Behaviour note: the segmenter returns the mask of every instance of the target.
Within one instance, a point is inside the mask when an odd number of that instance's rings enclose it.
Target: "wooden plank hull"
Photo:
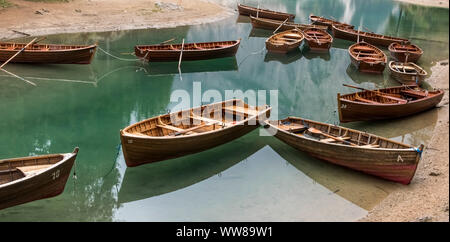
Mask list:
[[[166,136],[155,137],[153,136],[141,136],[133,135],[127,132],[133,125],[126,128],[120,132],[122,147],[126,163],[128,167],[132,167],[154,162],[175,158],[200,152],[220,145],[229,142],[246,134],[259,127],[259,122],[265,120],[270,114],[270,108],[263,110],[256,115],[253,115],[245,120],[236,123],[228,127],[224,127],[207,132],[192,135]],[[218,104],[202,105],[202,108],[209,106]],[[142,125],[147,121],[142,121],[136,125]],[[195,107],[193,110],[199,109]]]
[[[359,31],[359,40],[362,41],[369,43],[373,45],[387,47],[391,44],[395,42],[406,42],[410,41],[408,39],[400,38],[369,33],[367,32]],[[333,28],[333,34],[335,38],[337,38],[352,41],[357,42],[358,38],[358,31],[353,29],[344,28],[340,28],[340,27],[335,25],[331,28]]]
[[[423,54],[423,50],[419,47],[417,45],[407,44],[395,43],[393,43],[389,45],[388,50],[390,51],[390,55],[394,58],[400,62],[410,62],[417,63],[417,62],[422,55]]]
[[[338,109],[340,122],[348,122],[361,121],[376,120],[398,118],[411,115],[425,111],[434,107],[442,100],[444,93],[443,91],[439,91],[434,95],[430,95],[429,97],[408,102],[405,104],[370,104],[348,100],[344,97],[351,94],[343,95],[338,94]],[[389,89],[401,89],[412,88],[416,86],[405,86],[401,87],[395,87],[383,89],[379,89],[380,92],[389,92]]]
[[[25,50],[15,57],[11,62],[20,63],[29,63],[52,64],[90,64],[96,51],[96,45],[92,45],[81,48],[62,50]],[[7,60],[17,52],[17,50],[10,50],[0,49],[0,62],[4,62]]]
[[[327,26],[314,25],[304,24],[300,24],[289,22],[284,23],[280,28],[280,25],[284,22],[282,21],[274,20],[272,19],[258,18],[251,16],[250,17],[253,28],[258,28],[270,30],[275,30],[278,28],[279,31],[284,31],[293,29],[297,28],[301,30],[303,30],[309,28],[318,28],[323,30],[327,30]]]
[[[332,30],[332,25],[338,25],[342,26],[346,28],[354,28],[354,26],[349,24],[347,24],[333,20],[322,17],[316,16],[311,14],[309,17],[310,20],[312,24],[316,25],[320,25],[327,26],[328,30]]]
[[[333,40],[332,36],[325,31],[318,29],[313,28],[305,30],[304,29],[305,39],[311,51],[316,52],[328,52],[331,47]],[[317,34],[318,32],[320,35],[319,39],[313,34]]]
[[[287,144],[316,158],[327,161],[334,164],[346,167],[388,180],[405,184],[409,184],[415,173],[420,157],[422,146],[418,151],[414,148],[366,148],[358,146],[354,146],[323,142],[292,133],[282,129],[278,129],[276,125],[270,124],[267,122],[271,128],[277,129],[275,137]],[[315,125],[313,121],[305,120],[311,126],[322,130],[326,130],[323,125]],[[378,137],[374,135],[371,135],[374,140]]]
[[[240,40],[234,41],[209,42],[205,43],[194,43],[199,46],[203,46],[207,44],[213,44],[222,45],[226,42],[227,46],[201,50],[202,49],[184,49],[182,53],[182,61],[189,61],[211,59],[217,58],[230,57],[235,56],[240,44]],[[146,60],[150,62],[160,62],[179,61],[180,56],[181,52],[181,45],[174,45],[178,46],[178,50],[163,49],[159,50],[146,50],[146,48],[153,46],[135,46],[135,55],[140,58]],[[185,44],[185,46],[192,45],[194,44]],[[163,46],[161,45],[152,45],[155,46]]]
[[[77,149],[72,153],[64,154],[64,159],[42,172],[36,175],[24,178],[8,183],[0,185],[0,209],[6,208],[33,201],[53,197],[62,193],[64,189],[77,155],[78,149]]]
[[[387,57],[382,50],[379,49],[374,46],[369,44],[365,42],[361,42],[350,46],[348,50],[352,65],[361,72],[367,73],[380,74],[384,71],[387,61]],[[364,52],[359,53],[356,50],[359,48],[363,48],[367,49]],[[363,56],[363,53],[369,54],[367,56]]]
[[[399,82],[406,85],[421,85],[427,75],[427,72],[420,67],[415,64],[411,62],[408,63],[396,62],[391,61],[389,64],[389,70],[392,77]],[[402,72],[402,71],[395,68],[394,65],[406,65],[414,69],[415,73],[406,72]]]
[[[285,54],[294,50],[298,48],[301,44],[304,38],[304,34],[299,31],[295,29],[291,30],[289,30],[275,34],[271,36],[267,39],[265,43],[266,45],[266,49],[270,52]],[[282,40],[280,40],[282,42],[277,42],[280,41],[276,39],[286,39],[285,35],[286,36],[288,36],[292,35],[296,37],[287,39],[292,41]]]
[[[284,21],[284,20],[288,19],[288,21],[293,21],[296,15],[287,13],[272,11],[272,10],[253,8],[255,7],[246,6],[238,3],[237,7],[240,15],[251,16],[257,16],[262,18],[266,18]]]

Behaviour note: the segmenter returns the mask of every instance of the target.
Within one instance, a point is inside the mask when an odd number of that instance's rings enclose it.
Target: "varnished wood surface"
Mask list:
[[[359,34],[359,41],[364,41],[373,45],[387,47],[392,43],[397,42],[409,42],[408,39],[389,36],[379,34],[371,33],[343,27],[336,25],[332,25],[333,33],[334,38],[344,39],[356,42]]]
[[[241,15],[252,16],[257,16],[262,18],[266,18],[278,20],[282,20],[283,21],[287,19],[290,21],[294,20],[295,16],[294,14],[279,12],[266,9],[257,8],[240,4],[237,5],[240,16]]]

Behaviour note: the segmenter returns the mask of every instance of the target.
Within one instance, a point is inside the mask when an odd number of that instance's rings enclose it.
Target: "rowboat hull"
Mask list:
[[[304,36],[300,31],[296,30],[286,30],[288,31],[281,32],[273,35],[268,38],[265,43],[266,45],[266,49],[270,52],[282,54],[285,54],[294,50],[298,48],[301,44],[304,38]],[[290,41],[276,42],[275,39],[279,37],[281,38],[285,35],[289,35],[292,34],[300,37],[297,39],[292,39],[291,38],[292,42]]]
[[[348,50],[352,65],[360,72],[377,74],[381,74],[384,70],[387,62],[387,57],[382,50],[379,49],[372,45],[368,44],[364,42],[360,42],[350,46]],[[378,56],[375,58],[369,59],[360,56],[353,50],[359,47],[360,48],[367,48]]]
[[[332,25],[339,25],[343,26],[347,28],[354,28],[354,26],[352,25],[343,23],[329,19],[313,15],[310,15],[309,18],[312,24],[317,25],[327,26],[328,30],[332,30]]]
[[[393,66],[393,65],[398,64],[404,65],[406,63],[399,62],[395,62],[391,61],[389,64],[389,70],[392,77],[399,82],[406,85],[421,85],[427,75],[427,72],[420,67],[411,62],[406,64],[417,71],[416,73],[405,73],[399,70],[396,70]]]
[[[409,44],[403,45],[396,43],[392,43],[388,48],[389,51],[391,56],[400,62],[407,62],[405,61],[416,63],[422,55],[423,54],[423,50],[418,47],[419,46]],[[398,49],[399,45],[401,47],[405,47],[405,49],[404,50]],[[411,51],[405,50],[407,49],[411,49]]]
[[[63,160],[54,165],[42,172],[36,175],[30,177],[26,177],[12,182],[0,185],[0,209],[2,209],[18,205],[33,201],[57,196],[63,192],[77,155],[78,149],[75,149],[74,153],[63,154],[64,158]],[[0,166],[2,165],[0,161]]]
[[[199,50],[186,50],[186,49],[182,51],[182,61],[190,61],[210,59],[219,58],[230,57],[235,56],[238,50],[240,44],[240,40],[236,40],[238,41],[233,41],[233,44],[226,47],[217,48],[213,49]],[[135,46],[135,55],[139,58],[144,59],[150,62],[162,62],[179,61],[181,52],[181,50],[147,50],[143,49],[147,46]],[[207,44],[224,43],[222,42],[211,42],[207,43],[195,43],[199,45]]]
[[[388,180],[404,184],[409,184],[415,173],[420,157],[421,149],[424,147],[419,148],[419,152],[413,147],[405,149],[393,148],[364,148],[362,147],[322,142],[292,133],[285,130],[278,129],[275,125],[265,122],[272,128],[277,129],[275,137],[287,144],[318,159],[324,160],[334,164],[338,165],[379,177]],[[314,121],[304,120],[310,123],[310,127],[315,127],[324,130],[323,125],[315,125]],[[373,140],[378,137],[374,135],[371,135]]]
[[[338,104],[338,109],[340,122],[349,122],[360,121],[377,120],[399,118],[419,113],[430,109],[434,107],[442,100],[444,93],[443,91],[439,91],[438,95],[434,95],[427,98],[411,101],[405,104],[383,104],[379,105],[375,104],[367,104],[344,99],[345,95],[341,96],[339,93],[337,98]],[[380,89],[380,92],[388,92],[387,89],[402,88],[411,88],[416,86],[406,86],[402,87],[395,87],[383,89]]]
[[[330,35],[325,31],[323,31],[319,29],[316,29],[313,31],[321,33],[322,35],[328,37],[325,39],[322,38],[318,40],[309,34],[307,29],[304,31],[305,35],[305,39],[307,43],[310,50],[314,52],[328,52],[332,45],[333,39],[331,35]]]
[[[280,21],[271,19],[260,18],[262,17],[257,18],[250,15],[251,23],[253,27],[253,28],[257,28],[271,30],[276,30],[278,27],[278,31],[284,31],[293,29],[297,28],[301,30],[314,27],[317,28],[321,29],[326,31],[327,27],[328,26],[312,25],[304,24],[300,24],[289,22],[284,23],[280,28],[280,26],[283,22],[284,21]]]
[[[359,34],[359,39],[360,41],[364,41],[373,45],[387,47],[391,44],[395,42],[405,42],[409,41],[408,39],[398,38],[387,36],[380,35],[376,35],[377,37],[373,36],[369,36],[372,34],[366,32],[360,31]],[[354,29],[350,29],[340,28],[335,25],[331,28],[333,29],[333,34],[334,38],[336,38],[357,42],[358,38],[358,33]]]
[[[71,49],[63,50],[50,50],[46,51],[36,50],[24,50],[10,61],[16,63],[28,63],[51,64],[90,64],[95,54],[97,45],[92,45],[84,48]],[[5,50],[0,49],[0,62],[5,62],[15,54],[19,50]]]
[[[240,4],[237,5],[237,6],[240,15],[251,16],[257,16],[262,18],[266,18],[284,21],[284,20],[288,19],[288,21],[293,21],[296,15],[287,13],[273,11],[264,9],[260,9]]]
[[[171,159],[200,152],[220,145],[229,142],[246,134],[259,127],[259,122],[265,121],[270,114],[270,107],[254,116],[250,117],[244,121],[239,122],[238,124],[208,132],[191,135],[169,136],[156,137],[150,136],[138,136],[125,132],[130,126],[120,132],[123,153],[128,167],[133,167],[149,163]]]

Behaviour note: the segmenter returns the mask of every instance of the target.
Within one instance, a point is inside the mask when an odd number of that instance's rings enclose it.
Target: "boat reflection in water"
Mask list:
[[[347,75],[354,81],[354,83],[360,84],[365,83],[374,83],[377,87],[377,88],[381,87],[385,87],[397,85],[399,84],[393,80],[389,78],[389,74],[386,70],[382,75],[378,75],[374,74],[361,72],[350,63],[347,68],[346,71]]]
[[[302,55],[303,55],[299,48],[285,54],[276,53],[266,52],[266,54],[264,58],[264,62],[278,61],[279,62],[283,64],[289,64],[297,61],[301,59]]]
[[[207,60],[191,61],[182,61],[180,69],[181,69],[181,73],[189,73],[210,72],[233,71],[238,71],[238,66],[237,61],[235,56],[231,57]],[[178,62],[153,62],[143,66],[143,71],[150,76],[165,75],[175,75],[179,74],[178,66]]]
[[[304,57],[309,60],[317,58],[322,59],[325,61],[330,61],[331,57],[331,56],[329,51],[323,52],[317,52],[311,51],[309,47],[308,46],[304,44],[302,47],[302,52]]]
[[[184,159],[179,159],[163,162],[126,170],[123,182],[119,192],[119,200],[120,206],[115,215],[115,219],[120,220],[143,221],[298,221],[354,221],[366,215],[367,211],[337,195],[332,191],[319,184],[301,171],[295,168],[269,146],[257,138],[258,130],[234,142]],[[217,154],[227,154],[218,158]]]

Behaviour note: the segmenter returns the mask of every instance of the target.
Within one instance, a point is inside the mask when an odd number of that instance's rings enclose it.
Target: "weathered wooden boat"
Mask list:
[[[361,72],[380,74],[384,71],[387,61],[387,57],[385,53],[381,50],[374,46],[363,41],[363,42],[356,43],[350,46],[348,49],[352,65],[353,65]]]
[[[123,152],[127,166],[132,167],[148,163],[170,159],[206,150],[233,140],[257,128],[260,122],[264,121],[270,114],[271,107],[265,105],[257,107],[250,106],[243,101],[234,99],[202,106],[174,113],[154,117],[131,125],[120,131],[120,134]]]
[[[389,36],[372,33],[360,31],[351,28],[347,28],[344,26],[336,25],[332,26],[334,38],[344,39],[356,42],[358,41],[358,34],[359,36],[359,40],[362,40],[373,45],[387,47],[391,44],[395,42],[409,42],[409,40],[407,39]]]
[[[287,53],[291,51],[292,51],[300,46],[304,38],[303,34],[300,30],[296,29],[291,29],[293,30],[289,30],[275,34],[269,37],[266,41],[266,48],[269,52],[280,53]]]
[[[150,62],[179,61],[181,52],[183,61],[200,60],[235,56],[240,44],[240,40],[233,41],[206,42],[200,43],[174,44],[139,45],[135,46],[135,55],[140,58]]]
[[[19,158],[0,160],[0,209],[1,209],[41,199],[49,198],[61,194],[64,190],[65,186],[78,152],[78,147],[72,153],[44,155],[39,156]]]
[[[410,85],[421,85],[423,81],[427,75],[427,72],[422,68],[416,64],[412,62],[400,62],[390,61],[388,66],[390,71],[391,76],[399,82],[403,84]]]
[[[297,28],[298,29],[303,30],[309,28],[316,28],[324,30],[328,29],[327,28],[327,26],[316,25],[304,24],[300,24],[291,22],[287,22],[276,20],[258,17],[256,17],[250,16],[251,21],[253,28],[258,28],[270,30],[274,30],[278,29],[280,31],[284,31]]]
[[[44,44],[31,44],[23,51],[11,60],[11,62],[20,63],[32,63],[55,64],[90,64],[96,51],[97,45],[66,45]],[[28,44],[24,43],[16,43],[0,42],[0,62],[4,62],[11,58],[15,54]]]
[[[262,9],[244,5],[238,3],[237,7],[240,15],[252,16],[264,18],[274,19],[283,21],[287,19],[290,21],[294,20],[295,16],[295,14],[293,14],[281,12],[274,11],[266,9]]]
[[[310,14],[309,18],[311,23],[315,25],[320,25],[327,26],[329,30],[332,30],[332,26],[334,25],[338,25],[344,28],[354,28],[354,26],[349,24],[344,23],[330,19],[329,19],[311,14]]]
[[[388,180],[405,184],[409,184],[414,175],[421,157],[423,149],[423,144],[417,148],[385,138],[364,132],[338,126],[295,117],[289,117],[285,119],[277,121],[266,121],[267,126],[275,131],[275,137],[289,145],[314,157],[320,159],[339,165],[380,177]]]
[[[392,57],[396,59],[401,62],[412,62],[416,63],[423,53],[422,49],[416,45],[408,43],[403,43],[395,42],[391,44],[390,44],[388,48]]]
[[[339,118],[341,122],[348,122],[374,120],[397,118],[415,114],[435,107],[442,99],[444,94],[442,90],[429,91],[421,89],[415,85],[402,85],[404,86],[389,87],[389,88],[373,90],[366,90],[359,92],[341,95],[338,92],[337,99]]]
[[[310,28],[303,30],[303,31],[307,44],[312,51],[316,51],[320,52],[327,51],[329,50],[331,46],[333,41],[333,37],[330,34],[323,30],[315,28]]]

